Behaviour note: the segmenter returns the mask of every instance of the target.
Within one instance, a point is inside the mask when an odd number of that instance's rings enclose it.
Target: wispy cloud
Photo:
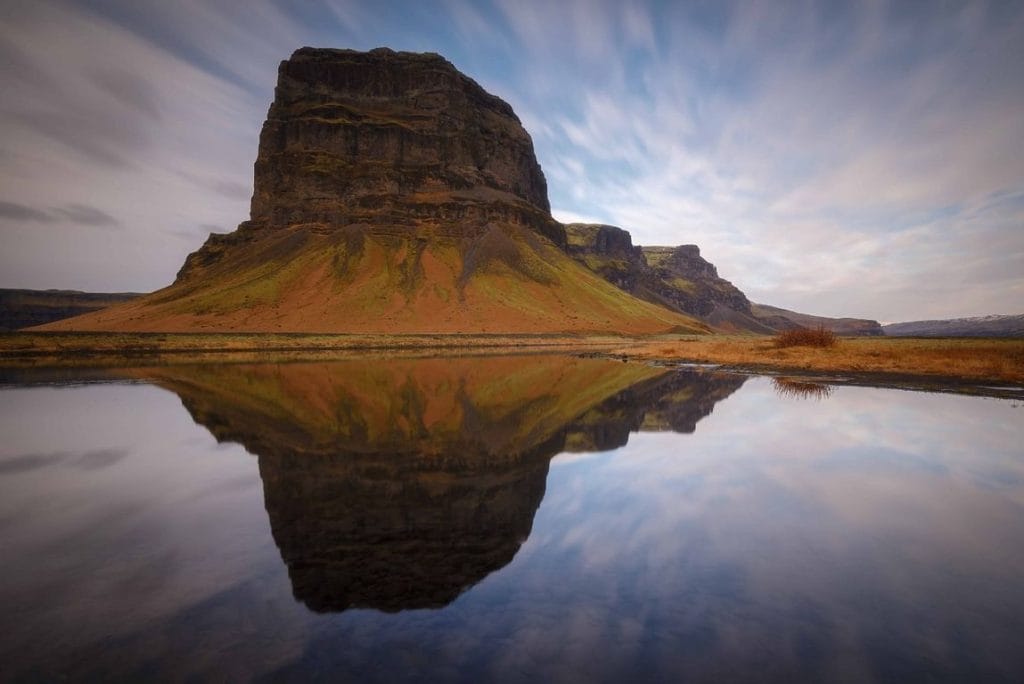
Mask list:
[[[158,120],[162,118],[158,92],[154,85],[137,74],[126,70],[113,69],[98,72],[93,77],[94,83],[124,105],[150,117],[154,120]]]
[[[48,213],[19,203],[4,201],[0,201],[0,219],[41,223],[53,222],[53,217]]]
[[[120,449],[101,449],[82,453],[60,452],[23,454],[0,458],[0,477],[15,475],[55,466],[65,466],[88,471],[99,470],[114,465],[128,456],[128,452]]]
[[[977,280],[958,281],[954,299],[933,297],[928,283],[943,282],[961,269],[957,252],[936,253],[936,245],[960,243],[982,263],[1017,262],[1024,253],[1024,232],[997,198],[1024,191],[1024,86],[1018,69],[1006,66],[1024,63],[1024,28],[1020,11],[1003,17],[998,7],[976,3],[951,10],[901,16],[899,5],[852,6],[840,17],[813,3],[809,12],[766,12],[764,5],[721,5],[721,17],[682,16],[670,24],[675,38],[633,71],[646,84],[644,97],[634,97],[622,83],[583,82],[576,89],[576,107],[567,109],[540,142],[541,153],[556,158],[550,168],[556,208],[597,214],[630,229],[641,243],[697,242],[725,274],[758,299],[829,314],[856,314],[899,319],[925,310],[930,314],[975,313],[1013,307],[1005,295],[1024,285],[1024,272],[1004,264],[999,287]],[[982,226],[1002,225],[1002,252],[993,250],[991,236],[976,236]],[[988,216],[981,225],[969,212],[981,209]]]
[[[70,222],[81,225],[96,227],[119,227],[121,222],[109,214],[97,208],[88,205],[75,203],[55,209],[55,213]]]
[[[115,228],[121,226],[121,222],[109,214],[93,206],[75,203],[44,210],[13,202],[0,201],[0,221],[17,222],[42,223],[46,224],[59,223],[73,224],[81,226],[101,228]]]

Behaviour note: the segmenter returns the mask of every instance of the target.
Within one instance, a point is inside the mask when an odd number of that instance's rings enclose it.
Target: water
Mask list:
[[[0,390],[0,679],[233,680],[677,681],[682,680],[1021,681],[1024,670],[1024,412],[1018,401],[781,381],[701,370],[680,372],[596,359],[522,356],[506,358],[359,360],[338,363],[180,366],[91,373],[89,383],[32,385],[31,374]]]

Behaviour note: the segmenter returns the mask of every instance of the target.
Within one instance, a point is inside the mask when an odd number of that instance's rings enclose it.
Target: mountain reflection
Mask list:
[[[443,359],[368,359],[315,363],[160,367],[132,372],[177,393],[194,420],[221,441],[238,442],[257,457],[272,534],[288,570],[295,598],[319,613],[366,607],[384,611],[443,607],[489,574],[509,564],[528,535],[544,493],[550,458],[563,451],[602,451],[625,445],[632,430],[694,431],[697,422],[744,383],[745,377],[711,372],[684,372],[607,360],[553,356],[520,356]]]

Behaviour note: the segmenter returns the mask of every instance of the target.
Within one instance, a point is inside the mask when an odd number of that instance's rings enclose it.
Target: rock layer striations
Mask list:
[[[471,233],[495,218],[529,224],[548,233],[556,241],[562,241],[561,233],[550,219],[545,178],[536,160],[531,139],[508,104],[487,92],[437,54],[400,53],[382,48],[368,52],[302,48],[280,66],[275,98],[261,133],[251,211],[252,223],[277,226],[311,223],[332,228],[360,222],[380,231],[410,231],[426,223],[435,229],[462,228]]]

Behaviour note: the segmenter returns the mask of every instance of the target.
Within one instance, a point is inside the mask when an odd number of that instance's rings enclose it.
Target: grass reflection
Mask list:
[[[819,401],[829,398],[833,391],[830,385],[822,383],[783,377],[773,377],[772,382],[773,389],[781,398],[804,399],[813,399]]]

